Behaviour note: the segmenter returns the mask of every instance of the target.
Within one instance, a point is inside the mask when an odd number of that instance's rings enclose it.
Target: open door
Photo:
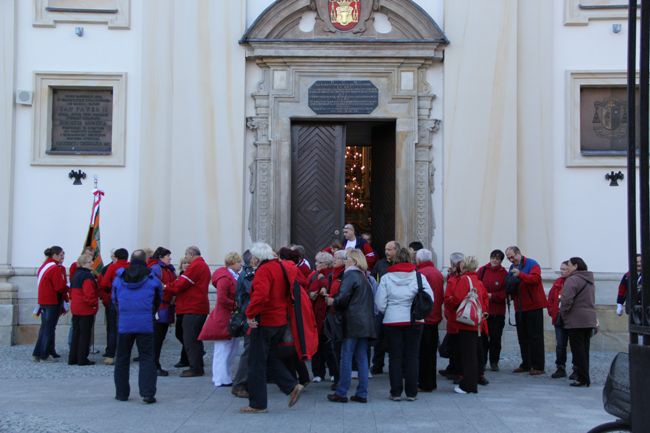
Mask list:
[[[373,167],[371,179],[372,223],[372,229],[373,247],[380,257],[384,257],[384,247],[387,242],[395,239],[395,187],[396,177],[395,163],[396,159],[395,122],[391,122],[372,127],[372,161]]]

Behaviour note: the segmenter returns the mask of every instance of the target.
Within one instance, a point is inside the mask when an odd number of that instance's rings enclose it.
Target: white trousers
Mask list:
[[[215,386],[227,385],[232,384],[232,377],[231,372],[233,368],[233,362],[237,352],[237,348],[239,345],[239,338],[234,338],[230,340],[225,340],[215,341],[212,368],[212,380]]]

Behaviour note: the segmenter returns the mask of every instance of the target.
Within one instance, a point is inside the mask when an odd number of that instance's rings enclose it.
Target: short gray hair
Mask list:
[[[337,250],[334,254],[333,256],[335,260],[337,259],[342,260],[346,260],[347,255],[346,250]]]
[[[455,265],[459,263],[464,259],[465,255],[463,253],[457,252],[455,252],[450,254],[450,263],[453,265]]]
[[[316,254],[315,259],[316,263],[321,263],[329,267],[331,267],[333,263],[334,259],[334,256],[327,252],[323,251]]]
[[[521,251],[519,247],[514,245],[510,246],[505,249],[506,254],[508,251],[512,251],[512,253],[516,255],[517,254],[521,254]]]
[[[418,250],[416,253],[416,261],[418,262],[422,262],[433,261],[433,255],[431,251],[423,248],[423,249]]]
[[[271,247],[271,246],[265,243],[261,242],[256,242],[251,246],[250,251],[251,255],[257,258],[261,261],[274,259],[276,257],[275,253]]]
[[[186,248],[186,252],[188,252],[193,256],[201,256],[201,253],[198,247],[194,246],[190,246]]]

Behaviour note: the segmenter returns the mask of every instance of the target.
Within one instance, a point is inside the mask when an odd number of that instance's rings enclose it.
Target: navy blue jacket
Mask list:
[[[118,314],[118,332],[123,334],[126,333],[153,333],[154,325],[154,315],[162,298],[162,283],[151,273],[140,281],[128,283],[123,280],[122,275],[125,269],[119,269],[113,284],[112,302],[117,306]]]

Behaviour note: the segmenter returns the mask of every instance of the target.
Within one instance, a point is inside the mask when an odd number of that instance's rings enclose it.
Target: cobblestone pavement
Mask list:
[[[330,403],[324,398],[329,391],[329,382],[309,385],[300,401],[292,410],[286,407],[286,397],[273,385],[269,385],[269,413],[264,415],[240,415],[237,409],[248,404],[246,400],[234,398],[227,388],[214,388],[209,376],[198,378],[179,378],[180,370],[170,367],[177,361],[180,348],[174,339],[168,338],[161,359],[163,366],[170,369],[170,376],[158,380],[157,404],[147,405],[141,403],[137,393],[137,362],[131,366],[131,400],[125,403],[114,401],[113,368],[101,364],[101,356],[95,353],[89,357],[99,363],[93,366],[68,366],[64,360],[68,353],[60,343],[57,348],[63,357],[57,362],[35,363],[31,360],[31,346],[0,347],[0,432],[96,433],[103,432],[266,432],[360,433],[371,432],[418,432],[579,433],[612,418],[602,410],[602,387],[614,353],[591,352],[592,387],[573,389],[566,379],[552,380],[554,354],[547,354],[547,374],[538,377],[516,375],[509,372],[518,365],[518,358],[512,349],[506,348],[501,361],[501,372],[488,372],[490,384],[475,395],[455,395],[452,383],[438,376],[438,389],[432,393],[420,393],[416,402],[393,402],[388,399],[388,374],[375,376],[370,382],[370,402],[366,405],[356,403],[340,404]],[[210,374],[212,343],[206,345],[206,371]],[[439,360],[439,368],[446,366],[446,360]]]

